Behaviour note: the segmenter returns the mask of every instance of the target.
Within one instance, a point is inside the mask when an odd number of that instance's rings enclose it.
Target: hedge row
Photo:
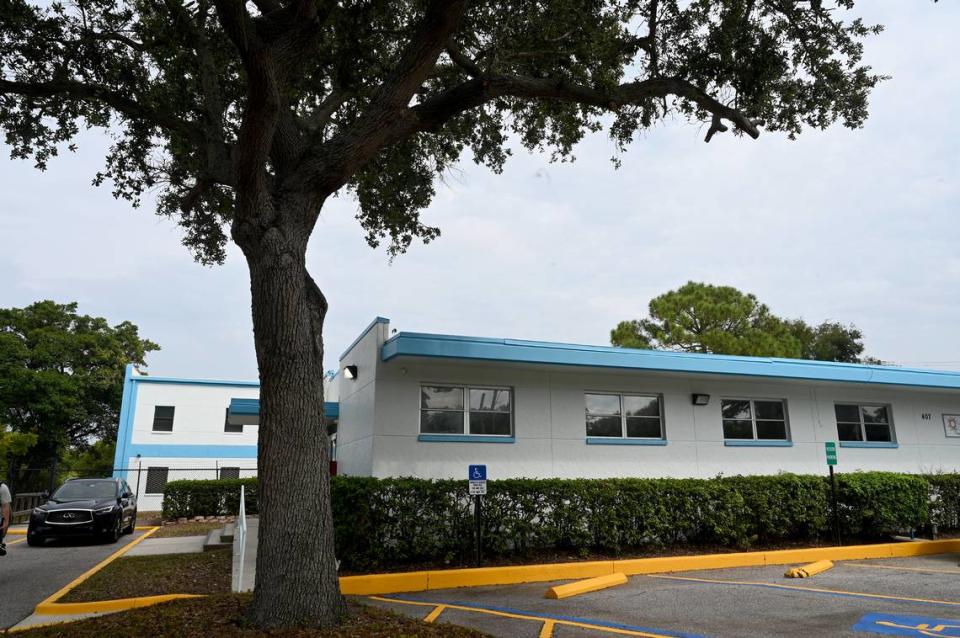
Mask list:
[[[790,542],[809,542],[831,536],[829,481],[819,476],[782,474],[777,476],[721,477],[713,479],[515,479],[491,481],[484,501],[483,538],[485,556],[525,555],[545,551],[616,554],[679,546],[716,546],[745,547]],[[465,481],[352,477],[333,477],[331,487],[338,556],[349,570],[368,570],[393,565],[429,562],[459,563],[468,561],[473,551],[472,501]],[[942,529],[960,529],[960,474],[921,476],[879,472],[837,474],[840,525],[845,538],[867,540],[936,523]],[[168,483],[163,506],[165,517],[236,513],[240,484],[247,485],[247,512],[256,513],[256,479],[217,481],[179,481]]]
[[[247,513],[257,513],[257,477],[240,479],[198,480],[180,480],[168,482],[165,487],[162,508],[162,518],[169,520],[185,517],[225,515],[237,515],[239,508],[241,486],[245,486],[245,506]]]

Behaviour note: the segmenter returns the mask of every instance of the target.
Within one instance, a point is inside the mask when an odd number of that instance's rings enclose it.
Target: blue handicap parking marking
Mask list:
[[[960,638],[960,620],[894,614],[876,613],[867,613],[853,627],[854,631],[870,632],[878,634],[901,636]]]
[[[486,470],[486,465],[469,465],[468,474],[469,480],[477,481],[478,480],[486,480],[487,473]]]

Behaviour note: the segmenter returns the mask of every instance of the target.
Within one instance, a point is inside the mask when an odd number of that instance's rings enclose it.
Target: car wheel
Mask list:
[[[32,547],[36,547],[44,545],[45,539],[37,534],[27,534],[27,544]]]
[[[137,517],[137,510],[135,509],[131,516],[129,525],[123,530],[123,534],[133,534],[135,530],[136,523]]]
[[[122,513],[118,513],[115,523],[112,530],[106,534],[106,540],[110,543],[116,543],[123,534],[123,530]]]

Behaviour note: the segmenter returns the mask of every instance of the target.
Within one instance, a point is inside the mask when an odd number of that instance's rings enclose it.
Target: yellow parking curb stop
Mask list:
[[[627,576],[623,573],[616,573],[607,575],[591,578],[553,587],[546,592],[546,598],[555,599],[564,599],[573,596],[591,592],[627,583]]]
[[[829,560],[820,560],[800,567],[789,569],[785,572],[785,577],[792,578],[806,578],[821,573],[834,567],[834,563]]]

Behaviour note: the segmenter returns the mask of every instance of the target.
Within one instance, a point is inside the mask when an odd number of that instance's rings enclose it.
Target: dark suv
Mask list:
[[[96,536],[110,542],[116,542],[122,534],[134,533],[137,515],[136,499],[126,482],[118,478],[104,479],[73,479],[66,482],[48,498],[47,502],[33,510],[28,526],[27,541],[30,546],[42,545],[49,538]]]

